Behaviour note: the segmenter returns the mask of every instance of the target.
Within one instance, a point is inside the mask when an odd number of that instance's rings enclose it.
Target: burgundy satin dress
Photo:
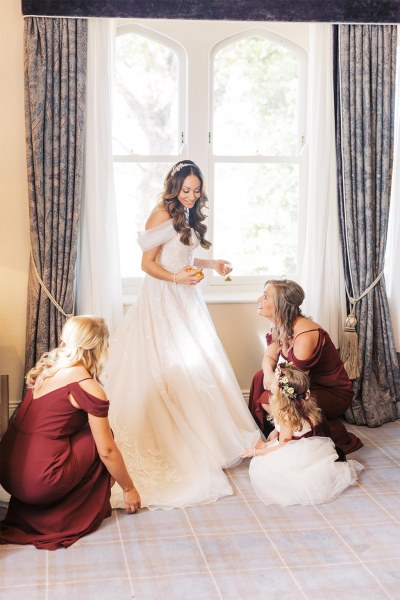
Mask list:
[[[339,419],[351,405],[353,394],[352,383],[347,374],[338,352],[326,331],[320,328],[309,331],[319,331],[318,341],[311,357],[306,360],[301,360],[296,357],[292,347],[289,351],[287,357],[280,353],[283,359],[292,363],[304,371],[308,371],[310,382],[310,390],[324,414],[325,419],[321,425],[321,434],[331,437],[337,447],[346,454],[353,452],[362,446],[360,439],[352,433],[347,431],[342,421]],[[251,412],[262,430],[265,425],[265,412],[261,405],[269,403],[270,392],[264,389],[263,382],[263,371],[259,370],[254,376],[250,390],[249,405]],[[268,333],[266,337],[267,345],[272,344],[272,336]]]
[[[100,459],[88,423],[88,413],[98,417],[108,417],[109,402],[99,399],[83,390],[77,381],[36,398],[33,397],[33,391],[29,390],[11,422],[0,443],[0,483],[12,495],[5,520],[1,524],[0,543],[33,544],[38,548],[53,550],[59,547],[68,547],[83,536],[97,529],[104,519],[111,515],[110,496],[110,475]],[[70,393],[81,408],[77,410],[69,401]]]

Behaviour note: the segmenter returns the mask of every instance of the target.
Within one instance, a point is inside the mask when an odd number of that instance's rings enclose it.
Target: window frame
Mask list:
[[[113,153],[112,159],[113,163],[165,163],[165,171],[176,162],[182,159],[187,151],[187,125],[188,111],[186,90],[187,86],[188,60],[187,53],[184,47],[177,41],[164,34],[135,23],[124,23],[116,25],[115,39],[123,35],[136,34],[155,42],[165,46],[174,52],[177,58],[178,72],[178,153],[167,155],[156,155],[151,154],[145,155],[133,153],[129,154],[121,155]],[[143,277],[122,277],[122,287],[124,296],[131,296],[137,294]]]
[[[113,162],[165,162],[167,171],[168,167],[175,162],[190,158],[200,165],[205,176],[207,192],[210,198],[208,215],[206,221],[208,228],[208,237],[212,242],[214,231],[213,214],[214,162],[223,162],[222,157],[213,155],[210,141],[213,132],[212,113],[213,89],[212,85],[214,57],[219,50],[237,40],[256,35],[264,37],[269,40],[283,45],[295,53],[299,58],[299,138],[302,142],[301,154],[290,162],[300,162],[298,237],[298,252],[300,264],[304,244],[299,232],[303,230],[307,179],[307,141],[306,136],[307,70],[308,62],[307,39],[302,32],[291,37],[299,37],[299,44],[290,39],[291,33],[277,33],[266,27],[250,27],[248,22],[234,22],[220,23],[217,29],[207,22],[187,22],[185,27],[177,22],[140,22],[136,20],[128,23],[124,20],[116,24],[116,36],[132,32],[167,46],[176,53],[178,62],[179,105],[180,109],[179,121],[184,138],[178,154],[169,156],[113,155]],[[266,276],[235,276],[234,270],[232,275],[233,281],[227,284],[222,277],[213,277],[209,270],[205,270],[206,275],[201,287],[206,301],[213,303],[244,303],[253,302],[264,282]],[[143,277],[122,278],[124,303],[129,305],[139,291]],[[201,34],[193,36],[193,26],[205,27],[210,33],[210,41],[204,42],[204,38]],[[265,157],[259,156],[242,157],[244,162],[252,163],[263,162]],[[209,259],[212,252],[199,248],[197,256]],[[200,87],[207,87],[203,100],[199,103],[197,92]],[[283,157],[270,157],[270,163],[284,163]],[[224,162],[237,162],[237,157],[231,156]],[[200,48],[200,43],[205,45]]]
[[[208,177],[209,187],[213,196],[215,181],[215,164],[298,164],[299,170],[298,237],[298,254],[301,255],[303,250],[300,232],[301,215],[304,211],[306,202],[307,174],[307,141],[306,136],[307,114],[307,71],[308,55],[305,49],[298,44],[280,35],[262,28],[251,28],[229,36],[213,46],[210,57],[209,82],[209,122],[210,126],[209,137]],[[260,37],[286,48],[298,57],[299,65],[299,83],[297,147],[297,156],[255,155],[225,155],[215,154],[213,150],[213,133],[214,127],[213,118],[214,108],[213,104],[214,88],[215,58],[220,51],[241,40],[255,36]],[[236,283],[227,282],[222,278],[207,274],[206,283],[209,292],[219,293],[226,288],[235,293],[249,291],[247,292],[259,291],[262,287],[266,278],[280,278],[281,274],[269,273],[261,276],[234,276],[233,281]],[[211,238],[214,239],[214,213],[210,211],[208,223],[208,230]],[[297,273],[288,273],[287,277],[291,279],[297,279]]]

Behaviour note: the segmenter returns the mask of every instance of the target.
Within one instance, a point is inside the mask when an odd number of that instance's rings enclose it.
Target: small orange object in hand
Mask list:
[[[203,275],[202,271],[200,271],[194,275],[200,279],[204,278],[204,273]],[[196,270],[196,268],[192,267],[191,267],[186,270],[189,272],[197,271]]]

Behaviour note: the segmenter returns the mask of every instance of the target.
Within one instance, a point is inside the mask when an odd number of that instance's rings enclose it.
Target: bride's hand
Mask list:
[[[195,285],[199,283],[204,277],[202,270],[188,264],[175,274],[175,278],[176,284]]]
[[[216,259],[218,260],[213,260],[213,268],[219,275],[224,276],[228,275],[232,270],[232,267],[228,260],[221,259]]]

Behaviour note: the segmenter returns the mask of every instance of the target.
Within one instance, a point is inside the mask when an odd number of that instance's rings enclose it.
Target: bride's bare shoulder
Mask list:
[[[166,222],[171,218],[163,203],[159,203],[153,210],[149,216],[146,222],[145,227],[146,230],[153,228]]]

